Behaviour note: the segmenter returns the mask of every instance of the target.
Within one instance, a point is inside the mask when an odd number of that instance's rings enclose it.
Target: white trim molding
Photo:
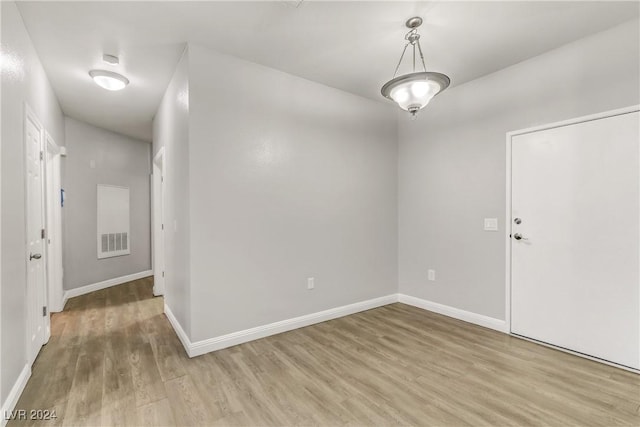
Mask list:
[[[262,338],[338,318],[398,302],[398,294],[389,295],[360,302],[301,316],[272,323],[200,341],[191,342],[181,326],[170,311],[169,307],[165,304],[165,313],[170,322],[184,346],[189,357],[193,357]]]
[[[153,276],[153,270],[147,270],[141,272],[119,277],[88,285],[67,290],[64,291],[63,308],[68,299],[103,289],[132,281],[137,280],[151,276]]]
[[[457,308],[426,300],[403,294],[398,294],[398,302],[416,307],[453,318],[477,325],[505,333],[509,333],[509,329],[506,321],[467,311]]]
[[[9,393],[5,401],[2,406],[2,410],[0,418],[0,426],[3,427],[7,424],[10,412],[14,410],[17,403],[31,375],[31,369],[29,364],[25,364],[25,365]]]
[[[189,357],[193,357],[190,352],[190,349],[192,345],[190,340],[187,334],[184,330],[181,325],[172,312],[167,304],[165,302],[164,307],[164,312],[170,323],[176,333]]]
[[[353,314],[399,302],[439,314],[505,333],[509,333],[506,321],[482,315],[403,294],[392,294],[389,295],[310,314],[276,322],[199,341],[192,342],[185,331],[166,304],[164,308],[165,314],[183,345],[189,357],[194,357],[251,341]]]

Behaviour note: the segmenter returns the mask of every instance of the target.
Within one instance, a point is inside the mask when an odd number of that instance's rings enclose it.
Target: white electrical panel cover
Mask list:
[[[99,259],[130,254],[130,207],[129,188],[107,185],[97,185],[97,255]]]

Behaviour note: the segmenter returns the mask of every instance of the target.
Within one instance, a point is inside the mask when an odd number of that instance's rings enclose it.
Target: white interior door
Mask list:
[[[625,114],[513,136],[511,140],[512,162],[511,275],[511,329],[514,333],[640,370],[640,250],[639,113]]]
[[[29,363],[33,363],[41,347],[45,341],[45,316],[43,312],[45,305],[45,248],[43,235],[44,225],[43,180],[43,164],[41,154],[42,150],[43,130],[33,115],[27,110],[25,122],[26,187],[27,211],[27,292],[28,340],[27,340]]]
[[[164,283],[165,279],[165,253],[164,244],[165,240],[164,227],[164,148],[162,148],[155,157],[153,163],[153,233],[153,257],[154,279],[154,295],[164,295],[165,291]]]

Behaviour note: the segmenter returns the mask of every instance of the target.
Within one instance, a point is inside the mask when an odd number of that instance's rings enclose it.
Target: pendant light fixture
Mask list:
[[[406,43],[403,50],[399,61],[394,73],[393,78],[382,87],[381,92],[383,96],[396,102],[400,108],[409,112],[414,120],[418,111],[426,106],[433,97],[447,88],[450,84],[450,80],[448,76],[440,73],[427,71],[417,29],[423,22],[422,18],[418,17],[413,17],[406,21],[406,26],[411,29],[405,36]],[[396,77],[404,56],[409,45],[412,45],[413,57],[413,72]],[[416,47],[422,63],[423,71],[416,72]]]

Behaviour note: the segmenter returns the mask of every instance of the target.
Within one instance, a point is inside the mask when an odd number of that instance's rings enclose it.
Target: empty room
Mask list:
[[[640,1],[5,1],[0,1],[0,426],[126,426],[640,426]]]

